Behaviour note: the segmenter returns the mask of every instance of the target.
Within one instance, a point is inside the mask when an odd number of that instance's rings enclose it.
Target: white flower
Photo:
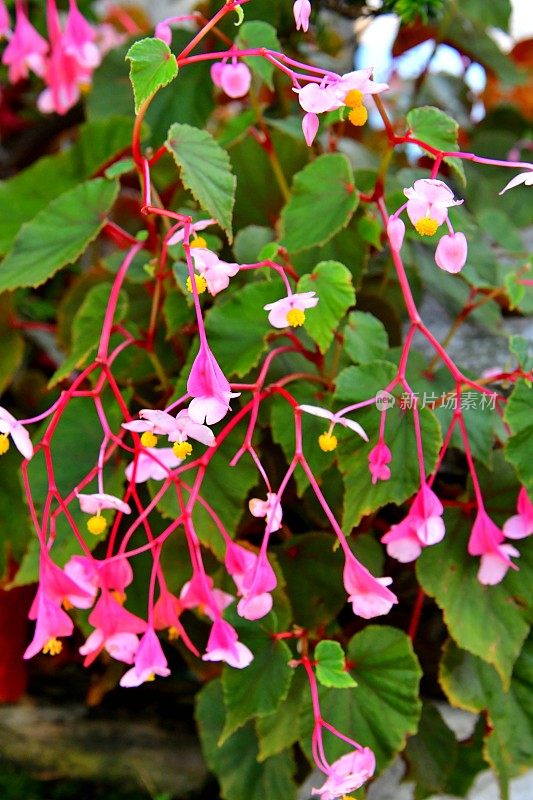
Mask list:
[[[98,515],[104,509],[113,509],[126,514],[131,514],[131,508],[127,503],[112,495],[104,493],[95,493],[93,494],[78,494],[77,496],[80,503],[80,509],[86,513]]]
[[[507,184],[499,193],[501,195],[510,189],[522,184],[530,187],[533,183],[533,164],[531,170],[521,173],[516,176],[510,180]]]
[[[6,437],[10,435],[16,447],[25,459],[30,459],[33,454],[33,447],[28,433],[21,423],[4,408],[0,406],[0,434]],[[4,442],[3,452],[7,451],[9,444],[6,439]]]
[[[298,407],[300,410],[318,417],[330,420],[331,423],[335,424],[339,424],[352,430],[359,434],[365,441],[368,441],[368,436],[362,427],[356,422],[333,413],[327,410],[317,406],[303,404]]]

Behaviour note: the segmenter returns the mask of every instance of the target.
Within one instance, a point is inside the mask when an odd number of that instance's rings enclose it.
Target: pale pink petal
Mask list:
[[[455,274],[459,272],[464,266],[467,258],[468,247],[466,238],[463,233],[459,232],[452,235],[446,235],[442,236],[437,246],[435,254],[435,260],[438,267],[450,273]]]
[[[316,136],[319,126],[319,119],[316,113],[311,112],[307,112],[302,119],[302,129],[307,146],[311,146]]]
[[[240,98],[244,96],[248,93],[251,83],[252,74],[246,64],[240,62],[236,64],[230,63],[225,64],[220,72],[220,85],[224,92],[230,97],[234,99]]]
[[[387,227],[387,233],[391,247],[398,252],[401,248],[403,243],[405,232],[405,225],[401,219],[390,217]]]

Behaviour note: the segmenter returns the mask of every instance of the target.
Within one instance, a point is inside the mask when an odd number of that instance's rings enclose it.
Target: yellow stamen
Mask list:
[[[287,312],[286,317],[287,323],[292,327],[297,327],[302,326],[305,320],[305,313],[301,309],[297,308],[292,308]]]
[[[176,627],[172,626],[170,626],[168,630],[168,634],[169,640],[176,640],[178,639],[180,635],[179,631]]]
[[[119,592],[118,590],[114,590],[110,593],[114,598],[120,605],[124,604],[126,598],[126,594],[123,592]]]
[[[347,795],[343,795],[342,798],[342,800],[354,800],[356,799],[352,796]]]
[[[192,446],[187,442],[182,442],[177,441],[173,445],[172,449],[175,456],[180,459],[184,459],[188,457],[192,452]]]
[[[430,236],[434,235],[437,230],[439,226],[439,222],[435,219],[431,217],[427,216],[418,220],[415,224],[415,228],[418,233],[423,236]]]
[[[5,454],[8,451],[10,446],[10,442],[7,434],[0,434],[0,456]]]
[[[349,121],[355,126],[359,127],[364,125],[368,118],[368,110],[362,105],[354,108],[353,107],[348,116]]]
[[[352,89],[346,95],[344,101],[345,105],[351,108],[360,108],[363,104],[363,94],[360,90]]]
[[[335,450],[337,446],[338,441],[336,436],[328,432],[326,432],[318,437],[318,442],[321,450],[325,452],[329,452]]]
[[[206,241],[203,237],[199,236],[190,241],[189,247],[192,248],[207,248],[207,243]]]
[[[62,652],[63,646],[61,642],[57,638],[53,637],[48,640],[41,651],[45,654],[48,654],[53,656]]]
[[[88,82],[85,82],[78,84],[78,86],[81,94],[84,95],[88,94],[91,90],[91,84]]]
[[[146,681],[155,681],[155,675],[156,674],[152,673],[146,678]]]
[[[207,288],[207,283],[205,277],[200,275],[194,274],[195,281],[196,287],[198,294],[201,294],[205,292]],[[189,292],[192,293],[192,284],[189,276],[186,281],[186,287]]]
[[[107,527],[107,522],[104,517],[98,514],[89,518],[87,522],[87,528],[91,534],[96,535],[103,534]]]
[[[149,431],[144,431],[141,437],[141,444],[145,447],[155,447],[157,444],[158,438],[153,432]]]
[[[65,597],[63,600],[62,604],[64,609],[68,611],[69,610],[70,610],[74,607],[72,603],[69,599]]]

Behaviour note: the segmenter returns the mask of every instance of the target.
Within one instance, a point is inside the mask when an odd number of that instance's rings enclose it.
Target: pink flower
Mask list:
[[[443,235],[438,243],[435,254],[435,259],[437,266],[446,271],[453,274],[457,273],[464,267],[467,257],[468,246],[466,238],[462,232],[458,232],[451,235]]]
[[[84,494],[77,494],[81,510],[90,514],[99,514],[104,509],[113,509],[126,514],[131,514],[131,508],[127,503],[112,495],[104,493]]]
[[[359,750],[355,750],[350,753],[339,758],[331,765],[327,780],[320,789],[313,789],[312,794],[320,795],[321,800],[335,800],[340,796],[360,788],[375,772],[375,757],[373,751],[366,747]]]
[[[317,133],[319,126],[319,119],[316,113],[307,112],[302,119],[302,128],[305,140],[308,146],[311,146]]]
[[[241,584],[242,599],[238,602],[237,611],[240,616],[249,620],[256,620],[268,614],[272,607],[273,601],[270,593],[277,585],[276,576],[266,557],[260,555],[253,571],[244,575]]]
[[[347,554],[343,574],[344,585],[348,595],[348,601],[352,603],[354,613],[359,616],[368,619],[388,613],[393,605],[398,602],[395,594],[386,588],[392,581],[390,577],[376,578],[351,554]]]
[[[4,408],[0,406],[0,436],[5,437],[3,443],[0,453],[5,453],[10,445],[6,437],[10,435],[16,447],[25,459],[30,459],[33,455],[33,447],[28,433],[21,423]]]
[[[62,646],[58,639],[64,636],[69,636],[73,630],[73,622],[63,609],[43,591],[40,586],[29,614],[30,619],[36,619],[36,626],[33,639],[23,655],[24,659],[29,659],[41,651],[54,655],[61,652]]]
[[[501,195],[510,189],[522,184],[529,186],[533,185],[533,167],[529,170],[519,174],[510,180],[506,185],[499,193]]]
[[[309,25],[309,20],[311,12],[311,3],[307,0],[296,0],[293,6],[293,13],[297,30],[301,29],[305,32],[307,32]]]
[[[192,223],[189,227],[189,236],[194,236],[197,232],[217,223],[215,219],[205,219]],[[168,245],[174,245],[184,241],[184,228],[181,228],[169,238]],[[219,61],[218,65],[223,66]],[[213,69],[216,64],[214,64],[212,68]]]
[[[85,609],[92,606],[97,590],[94,585],[82,580],[78,581],[70,574],[55,564],[48,555],[42,551],[40,561],[40,590],[51,600],[59,606],[66,600],[72,606]]]
[[[271,325],[277,328],[283,328],[288,326],[295,327],[303,325],[305,318],[304,310],[310,308],[314,307],[318,304],[319,300],[314,291],[295,294],[293,294],[271,303],[264,306],[264,310],[269,311],[268,319]]]
[[[519,539],[527,537],[533,533],[533,505],[530,500],[525,487],[521,487],[518,497],[517,506],[517,515],[513,516],[506,521],[503,526],[503,532],[507,538],[514,539]]]
[[[5,5],[4,0],[0,0],[0,38],[7,38],[11,31],[9,14]]]
[[[396,217],[390,217],[387,226],[387,234],[392,249],[398,251],[401,249],[403,243],[405,232],[405,226],[402,220]]]
[[[194,422],[209,425],[220,421],[230,409],[230,398],[239,396],[239,393],[232,393],[229,383],[225,377],[207,343],[202,342],[198,353],[193,364],[187,383],[188,394],[193,398],[188,407],[189,416]]]
[[[210,447],[215,444],[215,437],[212,431],[206,425],[200,424],[192,419],[187,409],[183,409],[176,415],[174,429],[169,435],[169,441],[174,442],[183,442],[190,438]]]
[[[100,561],[94,558],[85,556],[72,556],[65,566],[65,573],[88,592],[95,595],[98,588],[109,590],[115,590],[122,595],[125,589],[133,581],[133,571],[127,557]]]
[[[239,270],[239,265],[235,263],[226,262],[220,259],[217,254],[206,248],[200,247],[193,247],[190,252],[193,260],[195,268],[206,280],[208,290],[213,296],[228,287],[231,277],[235,276]]]
[[[253,659],[253,655],[247,646],[238,641],[238,635],[234,628],[227,622],[221,618],[217,618],[213,624],[206,648],[206,652],[201,659],[208,661],[224,661],[234,668],[242,669],[249,665]]]
[[[406,517],[401,523],[392,526],[389,532],[382,537],[381,541],[386,544],[388,554],[404,564],[417,558],[423,547],[432,545],[441,541],[445,534],[445,527],[442,519],[443,507],[435,493],[424,483],[417,495]]]
[[[234,597],[231,595],[218,589],[213,589],[213,582],[212,578],[206,575],[195,572],[190,581],[186,582],[183,586],[180,593],[180,603],[183,609],[191,609],[198,608],[200,612],[204,614],[211,619],[215,620],[227,606],[233,602]]]
[[[267,500],[261,500],[253,497],[249,502],[249,507],[250,511],[254,517],[266,517],[266,527],[270,533],[280,530],[282,518],[282,509],[276,493],[267,493]]]
[[[388,466],[392,459],[392,455],[390,450],[384,441],[379,441],[377,445],[369,452],[368,457],[369,467],[372,477],[372,483],[374,484],[379,480],[389,480],[391,473],[390,469]]]
[[[504,540],[504,534],[500,528],[491,520],[483,508],[479,508],[476,517],[471,533],[468,544],[468,553],[471,555],[482,555],[486,553],[493,552]]]
[[[156,25],[154,34],[156,39],[158,38],[165,42],[170,47],[172,40],[172,31],[170,26],[167,21],[163,20]]]
[[[240,98],[244,96],[248,93],[251,83],[252,76],[250,71],[246,64],[242,62],[230,63],[223,64],[216,74],[218,80],[218,84],[228,96],[234,99]]]
[[[76,0],[69,0],[69,12],[67,19],[63,36],[63,46],[66,53],[74,57],[82,69],[88,70],[92,70],[99,66],[101,59],[100,51],[94,42],[96,35],[95,29],[91,26],[80,12],[76,4]]]
[[[171,470],[174,469],[182,463],[182,459],[177,458],[171,448],[151,448],[147,447],[140,451],[136,460],[129,463],[125,470],[125,476],[130,482],[135,474],[135,483],[141,483],[151,479],[158,481],[163,480],[168,477]]]
[[[505,576],[509,568],[518,569],[511,561],[510,556],[518,557],[520,554],[518,550],[509,544],[501,544],[486,552],[481,555],[480,566],[477,575],[478,581],[484,585],[494,585],[500,582]]]
[[[346,96],[353,90],[359,91],[362,95],[379,93],[387,89],[388,85],[375,82],[369,77],[372,73],[371,67],[351,72],[340,76],[333,73],[328,73],[320,84],[314,83],[308,83],[305,87],[292,89],[298,94],[299,103],[305,112],[320,113],[337,109],[345,105]]]
[[[134,660],[134,666],[123,675],[120,681],[120,685],[124,687],[135,687],[140,685],[146,681],[151,680],[157,675],[162,677],[166,677],[171,673],[158,638],[151,626],[145,632],[138,646]]]
[[[84,665],[89,666],[104,648],[115,659],[129,664],[133,663],[134,658],[139,642],[136,634],[144,632],[147,626],[145,621],[123,608],[121,604],[106,590],[102,590],[102,593],[95,607],[89,616],[89,622],[95,629],[89,636],[78,652],[85,656]]]
[[[156,435],[168,435],[176,429],[176,418],[167,412],[155,409],[141,409],[139,413],[140,420],[133,420],[129,422],[122,423],[122,427],[128,430],[140,433],[148,431]]]
[[[28,20],[22,4],[20,0],[16,4],[16,18],[15,29],[2,57],[2,63],[8,66],[8,75],[10,83],[14,83],[26,78],[31,70],[38,76],[43,76],[45,69],[45,56],[49,48],[48,42],[41,36]]]
[[[227,542],[226,546],[225,561],[225,566],[229,575],[231,575],[238,589],[239,593],[243,592],[244,577],[254,572],[258,557],[254,552],[233,542]]]
[[[448,207],[463,204],[463,200],[454,200],[452,190],[442,181],[434,179],[420,179],[415,181],[413,187],[404,189],[404,194],[408,198],[407,207],[408,216],[418,232],[424,235],[432,235],[443,222],[448,218]]]

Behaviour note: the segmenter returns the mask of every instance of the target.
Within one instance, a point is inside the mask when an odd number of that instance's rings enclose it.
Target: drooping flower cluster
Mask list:
[[[47,14],[48,42],[30,23],[21,0],[17,0],[15,11],[16,18],[13,33],[7,33],[9,41],[1,60],[8,68],[9,81],[15,83],[28,77],[30,71],[44,80],[46,87],[39,97],[37,103],[40,112],[64,114],[77,103],[83,91],[90,85],[93,71],[101,62],[102,48],[98,43],[97,29],[88,23],[77,7],[76,0],[69,0],[69,9],[64,28],[61,24],[55,0],[47,0],[46,8]]]

